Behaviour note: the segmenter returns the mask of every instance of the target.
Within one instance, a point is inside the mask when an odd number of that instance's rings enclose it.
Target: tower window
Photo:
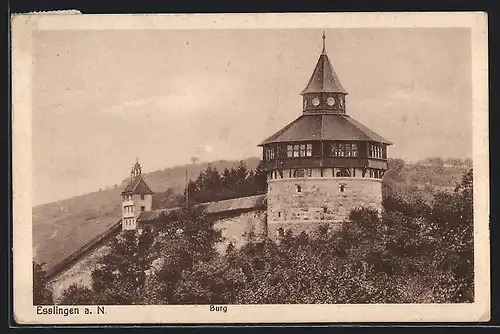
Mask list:
[[[287,157],[291,158],[294,157],[311,157],[312,155],[312,144],[298,144],[294,145],[287,145]]]
[[[275,158],[275,151],[273,147],[266,147],[265,150],[265,159],[267,160],[271,160]]]
[[[312,144],[307,144],[306,147],[306,156],[310,157],[311,155],[312,157]]]
[[[358,155],[358,151],[357,144],[351,144],[351,149],[352,155],[353,157],[357,157]]]
[[[345,184],[341,184],[339,188],[340,192],[344,192],[346,188],[346,185]]]
[[[383,158],[383,150],[382,146],[376,145],[371,144],[370,147],[370,152],[369,152],[370,157],[379,158]]]
[[[333,156],[346,157],[357,157],[358,155],[358,148],[357,144],[345,143],[334,143],[332,146],[332,154]]]
[[[327,213],[327,208],[325,205],[323,208],[323,213]]]
[[[145,195],[143,194],[141,194],[141,200],[144,200],[145,199]]]
[[[281,217],[281,212],[278,212],[278,217],[282,218]]]
[[[300,185],[296,185],[296,190],[297,192],[301,192],[302,188]]]
[[[141,212],[145,212],[145,206],[141,206]]]

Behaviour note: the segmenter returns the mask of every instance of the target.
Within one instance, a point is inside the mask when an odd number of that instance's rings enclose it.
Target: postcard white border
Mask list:
[[[373,322],[446,322],[487,321],[490,317],[489,189],[487,45],[487,15],[481,12],[421,13],[304,13],[282,14],[206,14],[176,15],[160,14],[138,15],[17,15],[12,18],[12,74],[13,186],[13,261],[14,315],[17,322],[25,324],[71,324],[75,323],[94,324],[119,323],[125,324],[142,323],[226,323]],[[390,28],[409,27],[462,27],[471,29],[472,48],[473,114],[474,215],[475,271],[475,302],[470,304],[429,304],[315,305],[230,305],[227,313],[211,312],[207,306],[105,306],[106,314],[73,316],[51,315],[36,315],[36,308],[32,304],[32,273],[31,136],[31,69],[32,45],[31,34],[37,30],[102,30],[213,29],[360,28]]]

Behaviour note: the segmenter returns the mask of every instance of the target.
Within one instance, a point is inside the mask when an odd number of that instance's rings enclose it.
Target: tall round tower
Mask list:
[[[323,49],[309,82],[301,94],[303,98],[303,111],[302,115],[260,144],[263,148],[263,158],[264,166],[268,173],[268,189],[267,193],[268,211],[268,226],[269,236],[274,239],[289,230],[295,233],[303,231],[309,232],[317,228],[318,223],[337,223],[344,220],[352,209],[359,207],[371,207],[381,211],[382,201],[381,179],[387,168],[387,148],[391,143],[346,114],[346,100],[347,92],[342,86],[329,60],[325,46],[325,36],[323,32]]]

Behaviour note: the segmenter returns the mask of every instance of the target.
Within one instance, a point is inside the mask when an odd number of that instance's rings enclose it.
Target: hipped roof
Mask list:
[[[271,143],[286,142],[314,141],[318,140],[331,141],[338,141],[342,140],[349,141],[371,141],[391,145],[392,143],[378,134],[368,128],[347,115],[343,114],[323,113],[325,114],[304,114],[262,142],[259,146]]]

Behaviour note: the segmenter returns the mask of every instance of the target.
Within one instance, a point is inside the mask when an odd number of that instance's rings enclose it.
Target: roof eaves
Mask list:
[[[389,145],[390,145],[394,144],[385,138],[374,131],[365,126],[351,117],[347,115],[344,115],[345,119],[351,124],[364,133],[367,138],[367,140],[374,141]]]
[[[305,115],[301,115],[293,121],[291,122],[280,130],[275,133],[260,143],[258,146],[262,146],[266,144],[268,144],[274,142],[274,139],[283,133],[287,130],[293,125],[299,121]]]

